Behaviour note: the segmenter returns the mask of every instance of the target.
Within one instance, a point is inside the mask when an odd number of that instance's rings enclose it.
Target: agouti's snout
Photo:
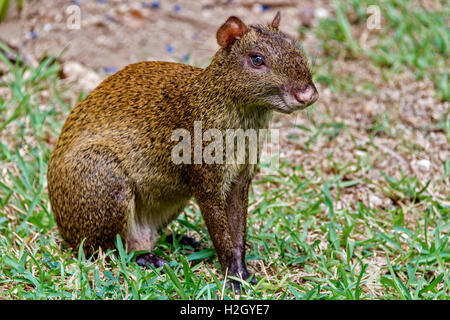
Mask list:
[[[316,102],[319,96],[318,92],[315,86],[311,81],[305,85],[288,87],[283,88],[281,98],[282,96],[283,104],[279,107],[275,109],[280,112],[289,114],[295,111],[304,109]]]
[[[301,106],[301,108],[305,108],[312,104],[317,100],[319,96],[317,90],[312,82],[305,86],[307,87],[297,88],[299,89],[294,89],[292,93],[295,98],[297,101]]]

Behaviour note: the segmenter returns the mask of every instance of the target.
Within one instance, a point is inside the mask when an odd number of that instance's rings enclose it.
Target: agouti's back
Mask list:
[[[193,79],[200,74],[202,69],[178,63],[164,62],[142,62],[129,65],[106,79],[97,87],[81,102],[75,107],[67,119],[58,142],[56,150],[60,147],[66,148],[77,140],[79,136],[99,135],[100,136],[124,134],[127,140],[128,135],[133,136],[133,140],[137,139],[144,134],[150,134],[153,129],[156,137],[164,127],[170,127],[179,123],[180,113],[189,112],[187,108],[188,104],[183,94]]]

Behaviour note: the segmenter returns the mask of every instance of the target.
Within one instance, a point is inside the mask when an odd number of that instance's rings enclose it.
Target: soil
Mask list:
[[[159,1],[75,0],[36,0],[26,5],[20,14],[12,6],[5,21],[0,24],[0,40],[19,48],[23,54],[31,59],[38,59],[45,53],[62,57],[66,61],[76,61],[88,67],[109,72],[119,69],[130,63],[146,60],[183,61],[200,66],[206,66],[218,48],[215,38],[216,29],[231,15],[236,15],[249,24],[268,22],[272,20],[277,10],[282,10],[281,29],[296,39],[302,15],[305,23],[312,23],[314,10],[325,10],[319,1],[272,0],[268,1],[217,1],[211,0],[189,1]],[[80,4],[80,29],[71,29],[74,16],[72,10],[75,2]],[[311,42],[304,42],[305,47]]]

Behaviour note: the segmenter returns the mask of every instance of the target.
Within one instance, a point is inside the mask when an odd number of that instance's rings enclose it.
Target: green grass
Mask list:
[[[349,59],[358,59],[365,56],[375,65],[383,69],[386,78],[399,72],[410,71],[414,73],[418,79],[427,78],[434,82],[439,97],[446,101],[450,100],[450,89],[448,84],[450,35],[448,31],[448,17],[450,13],[450,8],[445,1],[440,2],[442,6],[442,11],[434,11],[426,10],[417,3],[413,4],[408,0],[380,1],[376,3],[366,0],[353,0],[349,2],[335,2],[334,8],[336,15],[320,20],[315,32],[318,39],[322,40],[322,48],[325,54],[331,61],[339,56],[343,56]],[[366,12],[367,7],[375,4],[379,7],[382,18],[379,30],[365,30],[369,35],[369,39],[376,38],[375,45],[366,47],[361,45],[355,37],[356,29],[365,29],[368,16]],[[333,89],[336,85],[336,78],[325,74],[318,80],[326,83],[331,82]],[[348,17],[355,21],[352,27]]]
[[[10,0],[0,0],[0,21],[4,20],[8,12],[8,10],[10,7]],[[20,11],[22,10],[23,6],[24,5],[23,0],[17,0],[16,3],[17,10]]]
[[[450,257],[449,234],[450,195],[435,196],[439,188],[449,191],[450,160],[442,162],[441,177],[433,181],[421,182],[415,175],[407,175],[397,168],[395,176],[382,171],[378,180],[371,179],[368,174],[384,156],[373,139],[381,134],[401,142],[412,153],[411,141],[395,129],[395,122],[388,115],[374,121],[373,126],[360,134],[367,134],[368,143],[364,146],[352,139],[356,149],[367,154],[347,159],[336,158],[330,153],[323,156],[327,172],[309,158],[302,165],[285,159],[278,170],[264,168],[268,171],[254,182],[250,196],[247,262],[257,276],[258,285],[246,287],[245,299],[448,299],[450,295],[449,276]],[[62,246],[48,200],[46,177],[47,163],[60,129],[74,102],[68,90],[59,81],[59,64],[50,58],[45,59],[35,68],[19,62],[13,64],[0,52],[0,59],[7,71],[0,80],[0,299],[234,299],[238,297],[224,286],[224,280],[204,223],[197,206],[193,203],[169,228],[169,232],[194,234],[201,239],[202,250],[195,252],[191,248],[165,242],[164,235],[158,242],[155,252],[170,262],[161,275],[157,270],[143,270],[134,261],[134,252],[126,253],[119,237],[116,249],[101,253],[97,259],[87,259],[82,252],[75,252]],[[407,30],[434,51],[441,25],[433,25],[436,32],[423,30],[421,26],[409,29],[424,14],[419,9],[409,8],[417,14],[405,15],[399,10],[407,4],[402,1],[390,1],[380,8],[389,14],[389,26],[383,31],[377,44],[370,52],[384,58],[383,47],[393,45],[398,49],[381,62],[358,47],[345,31],[351,25],[345,14],[323,20],[313,32],[322,40],[334,41],[340,45],[326,50],[346,51],[351,59],[369,59],[379,68],[388,73],[414,72],[418,78],[430,76],[444,99],[445,93],[439,85],[440,74],[437,69],[448,54],[447,49],[431,61],[426,50],[416,53],[432,65],[421,69],[421,64],[400,56],[408,48],[407,39],[388,38],[387,33],[393,30]],[[307,125],[298,125],[297,130],[306,136],[304,153],[314,153],[316,144],[332,144],[345,135],[353,136],[353,129],[329,113],[313,116]],[[355,196],[350,204],[344,201],[346,196],[361,185],[391,200],[392,206],[369,206]],[[343,88],[330,69],[319,67],[322,84],[339,92]],[[449,137],[450,127],[447,113],[438,126]],[[325,67],[334,51],[328,51],[318,62]],[[352,8],[362,17],[364,1],[361,6]],[[288,138],[295,142],[300,138],[294,135]],[[346,93],[351,94],[351,82]]]

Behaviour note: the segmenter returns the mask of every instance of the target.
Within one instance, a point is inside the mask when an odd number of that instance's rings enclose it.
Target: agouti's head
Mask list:
[[[297,43],[278,30],[280,16],[279,11],[270,25],[251,25],[247,27],[239,18],[232,16],[218,29],[216,37],[221,49],[215,59],[220,60],[220,65],[226,65],[228,74],[233,76],[233,80],[229,90],[244,90],[247,103],[266,106],[280,112],[288,113],[305,108],[315,102],[318,98],[318,93],[313,83],[307,61]]]

